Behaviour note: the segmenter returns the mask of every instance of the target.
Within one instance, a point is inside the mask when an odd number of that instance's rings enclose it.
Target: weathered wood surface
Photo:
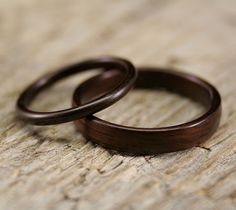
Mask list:
[[[0,210],[15,209],[19,210],[34,209],[79,209],[83,210],[94,209],[110,210],[131,209],[225,209],[236,209],[236,38],[236,0],[137,0],[133,1],[83,0],[43,0],[39,1],[25,0],[0,0],[0,118]],[[187,151],[162,155],[142,157],[123,156],[117,153],[105,150],[86,141],[75,130],[73,124],[44,127],[32,127],[19,122],[14,115],[14,106],[18,95],[27,85],[45,72],[85,58],[102,54],[111,54],[128,58],[138,65],[149,64],[160,66],[172,66],[201,76],[213,83],[220,90],[223,100],[223,117],[218,132],[205,144]],[[118,123],[148,127],[174,124],[189,120],[202,112],[201,107],[177,96],[159,92],[140,91],[131,93],[113,107],[99,114],[104,118]],[[72,92],[79,80],[87,77],[83,75],[59,84],[43,95],[33,107],[43,110],[57,109],[70,106]]]

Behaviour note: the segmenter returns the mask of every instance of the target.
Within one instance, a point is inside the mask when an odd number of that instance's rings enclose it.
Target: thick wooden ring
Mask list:
[[[46,75],[41,78],[27,88],[20,96],[17,102],[16,111],[18,116],[22,119],[32,124],[39,125],[47,125],[63,123],[76,120],[99,111],[113,104],[128,92],[133,85],[136,79],[136,71],[132,64],[128,61],[120,58],[110,57],[101,57],[93,59],[86,60],[81,62],[64,68],[60,70]],[[95,68],[102,68],[106,70],[113,69],[118,69],[120,73],[119,81],[115,84],[117,85],[111,89],[104,95],[97,97],[97,99],[86,104],[72,108],[59,111],[51,112],[37,112],[29,110],[28,107],[32,101],[38,94],[38,93],[60,80],[73,75],[79,72]]]
[[[136,88],[154,89],[159,88],[164,88],[169,91],[176,92],[203,104],[207,110],[202,116],[190,122],[174,126],[157,128],[138,128],[119,125],[108,122],[91,115],[76,121],[75,124],[84,137],[104,147],[134,154],[155,154],[159,153],[170,152],[187,149],[200,144],[208,139],[216,130],[219,124],[221,113],[221,98],[217,90],[207,82],[194,75],[167,69],[153,68],[139,68],[138,78],[135,84]],[[77,106],[88,102],[95,99],[97,94],[101,93],[105,94],[113,85],[115,78],[115,74],[112,76],[112,72],[108,72],[109,75],[96,76],[81,84],[76,90],[73,97],[73,104]],[[105,84],[106,88],[101,84]]]

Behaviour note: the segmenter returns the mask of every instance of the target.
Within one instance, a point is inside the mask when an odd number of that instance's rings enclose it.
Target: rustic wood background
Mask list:
[[[236,0],[118,0],[111,1],[105,0],[39,0],[0,0],[0,118],[0,210],[80,209],[85,210],[100,209],[105,210],[138,209],[197,209],[206,210],[210,209],[225,210],[236,209],[236,58]],[[24,124],[15,118],[14,108],[16,100],[22,90],[39,76],[49,71],[85,58],[104,54],[121,56],[129,59],[136,65],[146,65],[174,67],[201,76],[215,85],[220,91],[223,101],[223,114],[220,128],[214,136],[204,145],[183,152],[141,157],[125,156],[113,151],[108,151],[85,140],[75,129],[72,123],[46,127],[35,127]],[[163,92],[141,91],[133,91],[120,102],[99,114],[102,118],[119,123],[147,127],[169,125],[187,121],[202,113],[203,109],[199,105],[178,96]],[[80,75],[59,84],[40,96],[41,98],[32,107],[41,110],[54,110],[70,106],[72,92],[79,82],[93,73]]]

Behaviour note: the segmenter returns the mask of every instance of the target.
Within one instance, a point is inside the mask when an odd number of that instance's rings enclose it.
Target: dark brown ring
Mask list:
[[[135,84],[136,88],[147,88],[149,89],[164,88],[170,91],[175,92],[201,103],[207,108],[207,112],[200,117],[190,122],[174,126],[158,128],[138,128],[119,125],[108,122],[91,115],[76,121],[75,124],[84,137],[104,147],[134,154],[155,154],[159,153],[170,152],[187,149],[200,144],[208,139],[216,130],[219,124],[221,113],[221,98],[217,90],[207,82],[194,75],[167,69],[153,68],[139,68],[138,78]],[[115,76],[106,77],[103,75],[91,78],[80,85],[76,90],[73,97],[73,105],[80,105],[89,101],[92,99],[94,100],[99,92],[99,89],[94,90],[94,86],[98,87],[99,84],[106,84],[107,87],[111,88]],[[106,93],[103,88],[100,92]],[[113,75],[110,71],[109,75]]]
[[[20,96],[17,102],[16,108],[17,114],[21,119],[26,121],[32,124],[39,125],[47,125],[63,123],[76,120],[99,111],[113,104],[128,92],[133,85],[136,79],[136,73],[135,69],[132,64],[128,61],[120,58],[111,57],[107,56],[93,59],[86,60],[81,62],[64,68],[60,70],[46,75],[37,80],[37,81],[28,87]],[[99,97],[95,100],[86,104],[72,108],[59,111],[51,112],[37,112],[29,110],[28,107],[30,104],[41,91],[47,88],[56,82],[60,80],[73,75],[79,72],[91,69],[95,69],[96,68],[102,68],[106,70],[113,69],[118,69],[120,73],[120,79],[116,86],[109,90],[106,94]]]

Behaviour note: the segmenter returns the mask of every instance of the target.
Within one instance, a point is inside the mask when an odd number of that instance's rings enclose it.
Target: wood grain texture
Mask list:
[[[0,0],[0,110],[0,209],[6,210],[47,209],[80,209],[84,210],[101,209],[105,210],[136,209],[204,209],[236,209],[236,76],[236,50],[236,0],[174,0],[151,0],[119,1],[97,0],[92,1],[82,0],[43,0],[39,1],[25,0]],[[138,65],[172,66],[205,78],[219,89],[223,100],[223,117],[217,133],[205,144],[187,151],[161,155],[140,157],[124,156],[114,152],[105,150],[88,142],[76,132],[72,123],[57,126],[41,127],[33,127],[26,125],[15,119],[14,108],[17,97],[24,88],[39,76],[51,70],[79,60],[102,54],[108,54],[126,57]],[[145,127],[175,124],[194,118],[203,111],[200,106],[178,96],[163,92],[141,91],[134,91],[114,106],[100,113],[100,117],[114,122]],[[72,92],[79,82],[94,73],[82,75],[61,83],[39,97],[38,103],[33,105],[37,110],[54,110],[70,106]],[[156,103],[151,102],[155,99]]]

